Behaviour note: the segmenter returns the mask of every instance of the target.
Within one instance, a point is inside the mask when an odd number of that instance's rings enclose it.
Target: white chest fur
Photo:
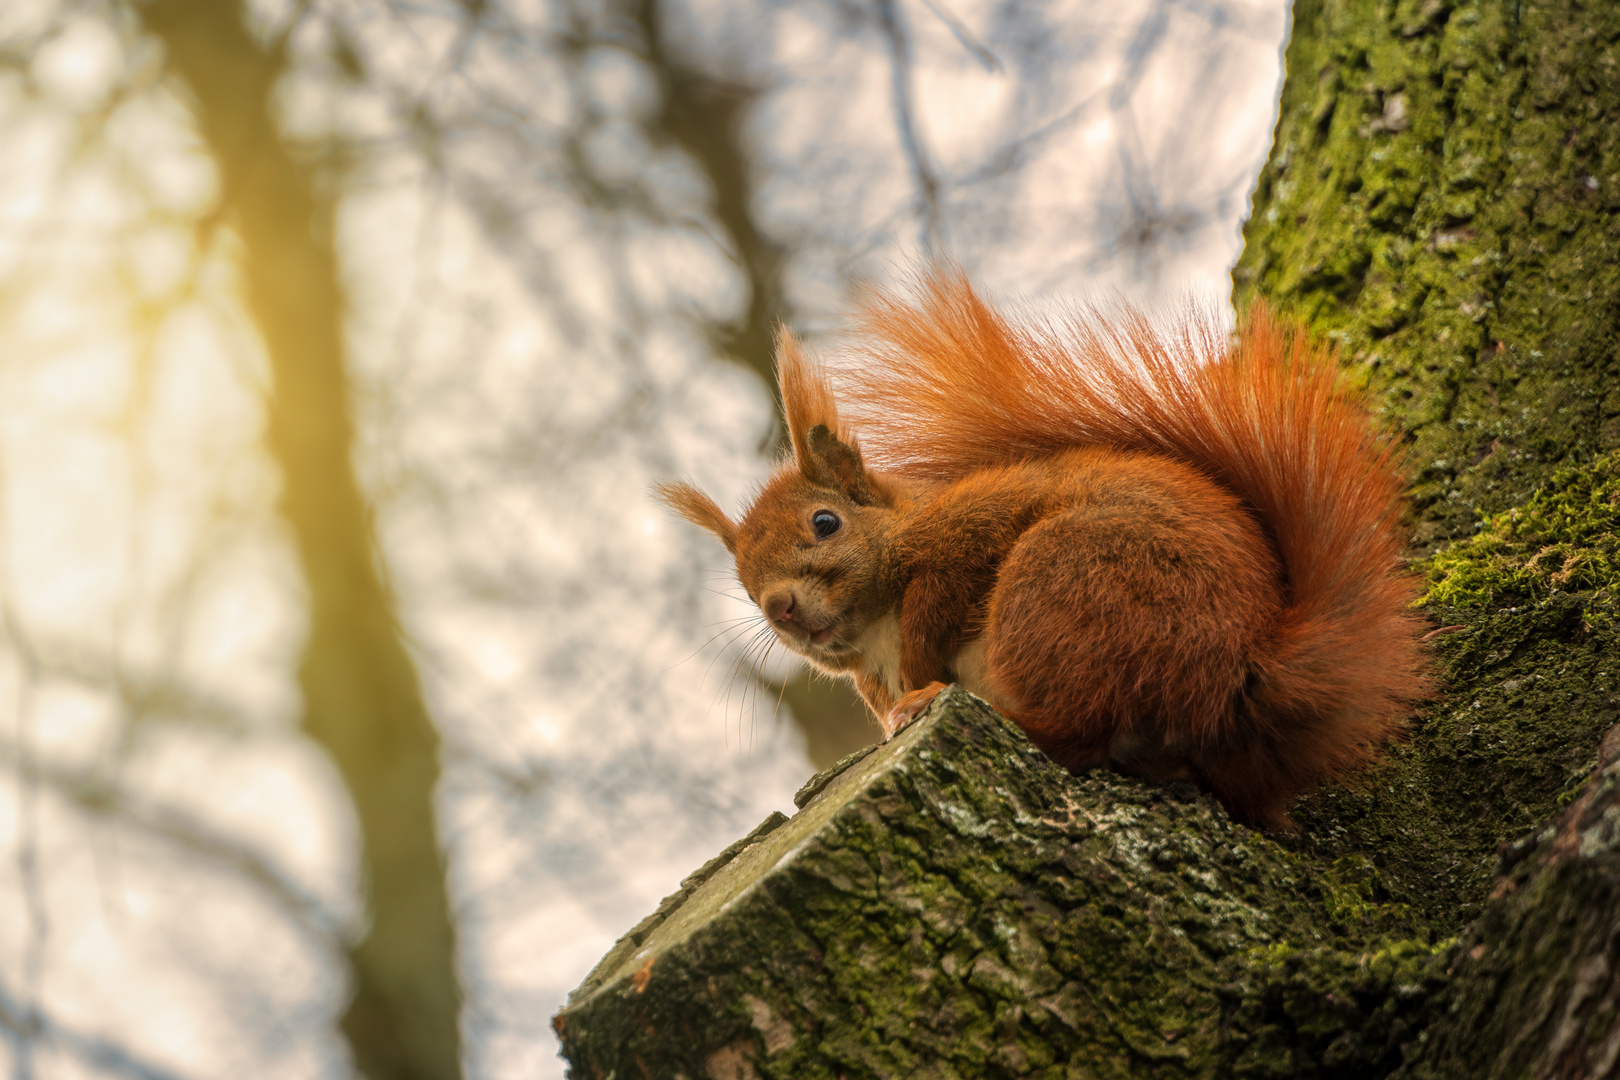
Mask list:
[[[863,657],[862,670],[882,681],[893,697],[898,698],[902,692],[900,673],[901,647],[900,623],[897,612],[890,612],[869,625],[854,642]],[[963,646],[949,662],[957,683],[970,692],[994,705],[1001,699],[989,681],[985,659],[985,646],[981,639]]]
[[[881,680],[887,687],[892,697],[898,698],[901,693],[900,670],[901,645],[898,612],[891,611],[865,627],[854,643],[862,656],[862,668],[865,673]]]

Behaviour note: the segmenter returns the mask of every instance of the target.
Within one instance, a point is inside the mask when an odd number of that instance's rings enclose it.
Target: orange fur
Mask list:
[[[735,554],[737,527],[711,498],[689,484],[673,482],[662,482],[654,485],[654,492],[656,496],[688,520],[705,528],[722,540],[728,550]]]
[[[848,673],[879,716],[931,682],[959,679],[1003,710],[1058,762],[1077,770],[1109,762],[1153,779],[1197,778],[1243,820],[1286,828],[1288,804],[1303,791],[1369,762],[1431,686],[1410,580],[1397,572],[1403,485],[1395,444],[1376,435],[1363,400],[1344,390],[1330,354],[1256,307],[1232,343],[1208,319],[1189,318],[1173,335],[1157,331],[1139,312],[1091,313],[1057,328],[1017,327],[987,306],[958,274],[938,274],[924,281],[917,304],[874,293],[858,316],[858,362],[828,373],[811,368],[789,336],[780,345],[781,383],[794,452],[737,526],[693,489],[670,488],[669,501],[734,547],[740,577],[783,641],[827,670]],[[835,515],[837,531],[820,536],[817,515]]]

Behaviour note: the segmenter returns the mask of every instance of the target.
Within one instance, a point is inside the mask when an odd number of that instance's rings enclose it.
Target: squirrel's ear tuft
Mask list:
[[[653,486],[655,496],[687,520],[711,532],[721,540],[730,552],[735,555],[738,531],[738,525],[730,520],[713,500],[690,484],[678,482],[661,482]]]
[[[890,502],[888,491],[864,467],[856,441],[842,432],[835,399],[827,375],[806,359],[795,337],[784,328],[779,333],[777,344],[777,374],[783,397],[784,415],[793,448],[794,461],[801,475],[813,484],[841,491],[862,506]]]
[[[814,427],[823,426],[836,435],[840,432],[836,403],[826,377],[804,356],[797,339],[783,326],[778,333],[776,355],[777,379],[782,395],[784,418],[792,445],[795,460],[803,465],[809,455],[808,434]]]
[[[866,506],[887,505],[892,501],[888,491],[875,476],[864,467],[858,446],[852,438],[849,442],[842,441],[825,425],[819,424],[809,429],[804,440],[806,449],[797,459],[801,474],[812,483],[839,490],[857,504]]]

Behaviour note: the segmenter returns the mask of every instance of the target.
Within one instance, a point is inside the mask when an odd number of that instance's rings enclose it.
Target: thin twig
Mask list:
[[[911,90],[909,48],[894,0],[875,0],[879,21],[890,46],[893,102],[900,139],[911,169],[919,200],[922,220],[921,243],[925,252],[932,256],[942,254],[945,246],[939,200],[941,184],[918,133],[914,117],[914,104]]]
[[[934,0],[922,0],[923,4],[949,29],[963,47],[989,71],[999,74],[1005,70],[996,54],[982,43],[954,13],[941,2]]]
[[[49,1017],[42,1016],[37,1019],[43,1032],[49,1035],[52,1044],[91,1066],[97,1073],[128,1077],[138,1080],[186,1080],[178,1074],[139,1058],[128,1049],[100,1036],[86,1035],[65,1027]],[[29,1009],[0,985],[0,1028],[11,1031],[22,1042],[19,1019]]]

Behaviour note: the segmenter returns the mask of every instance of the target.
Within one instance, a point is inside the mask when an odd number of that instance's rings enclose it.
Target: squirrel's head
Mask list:
[[[886,542],[898,497],[893,483],[865,468],[855,439],[841,431],[830,385],[806,363],[792,337],[784,333],[778,341],[778,373],[793,456],[777,470],[739,522],[733,522],[712,499],[687,483],[658,484],[657,494],[681,515],[715,534],[735,556],[739,579],[778,637],[793,650],[835,671],[853,665],[859,633],[894,605],[884,582]]]

